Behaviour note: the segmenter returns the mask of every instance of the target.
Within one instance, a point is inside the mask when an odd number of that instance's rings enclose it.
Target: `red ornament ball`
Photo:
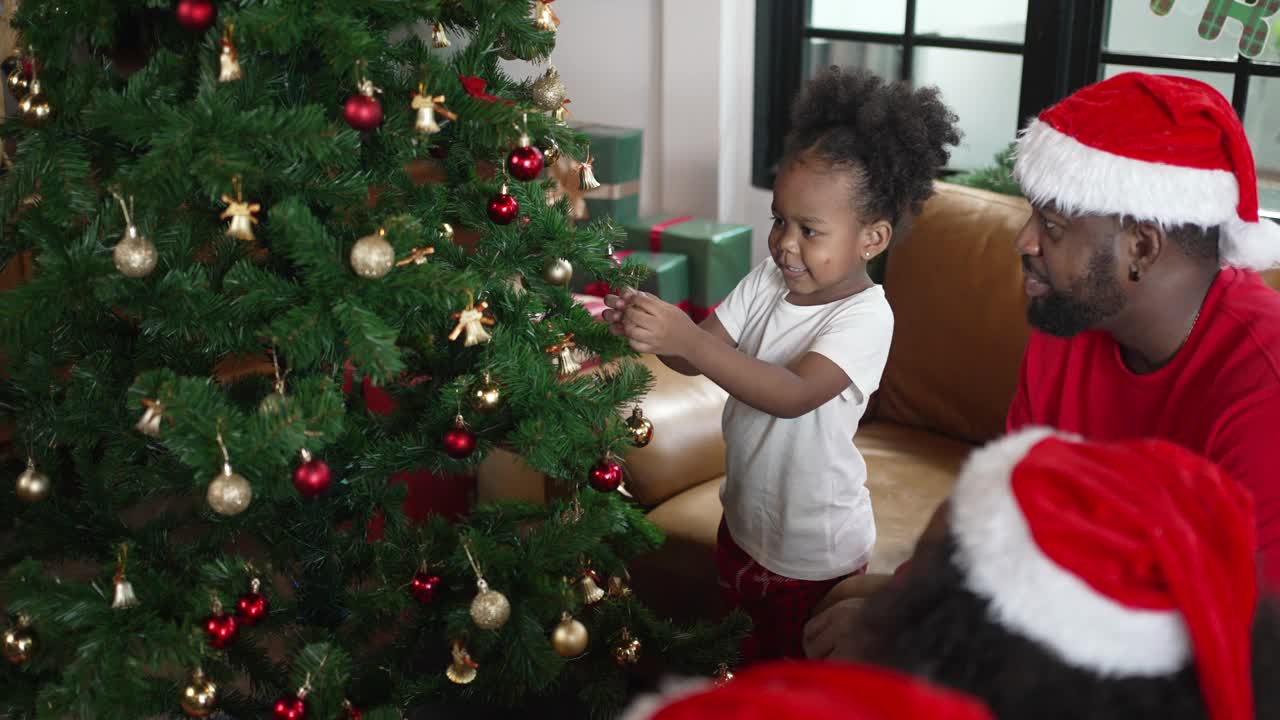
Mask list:
[[[313,459],[302,463],[296,468],[293,474],[293,483],[296,489],[303,497],[310,498],[316,497],[328,490],[331,484],[332,475],[329,467],[323,460]]]
[[[501,225],[509,224],[517,218],[519,211],[518,201],[510,193],[503,192],[493,197],[488,203],[488,216],[495,223]]]
[[[383,110],[381,104],[376,98],[358,93],[348,97],[344,104],[343,115],[346,122],[354,129],[361,131],[370,131],[376,129],[383,121]]]
[[[252,626],[267,615],[269,608],[266,597],[262,594],[257,592],[251,592],[240,596],[237,602],[236,620],[246,626]]]
[[[622,483],[623,473],[619,464],[611,460],[606,459],[597,464],[589,473],[589,482],[594,489],[601,492],[610,492],[618,489]]]
[[[475,449],[477,440],[476,435],[467,428],[455,426],[444,432],[443,443],[445,451],[449,456],[455,459],[463,459],[471,455]]]
[[[197,33],[207,31],[214,23],[217,16],[217,6],[210,0],[179,0],[175,9],[176,20],[186,30]]]
[[[507,157],[506,165],[508,173],[517,180],[528,181],[536,179],[542,171],[544,166],[544,156],[539,148],[531,146],[524,146],[513,149]]]
[[[272,710],[272,717],[276,720],[301,720],[307,716],[307,711],[305,701],[302,697],[294,696],[285,696],[276,700]]]
[[[223,612],[213,614],[206,619],[204,628],[209,645],[216,649],[223,649],[231,645],[235,640],[238,634],[239,626],[236,617],[232,614]]]
[[[413,577],[409,586],[409,591],[412,597],[420,603],[425,604],[431,603],[434,599],[435,592],[441,581],[440,576],[431,575],[425,572],[417,572]]]
[[[348,720],[361,720],[362,716],[361,711],[353,707],[347,707],[346,711]]]

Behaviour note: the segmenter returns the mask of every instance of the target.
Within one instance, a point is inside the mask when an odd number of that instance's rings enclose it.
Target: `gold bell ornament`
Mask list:
[[[450,47],[450,42],[445,32],[445,28],[441,22],[435,22],[431,38],[432,47],[438,49],[444,49]]]
[[[219,61],[220,67],[218,81],[223,84],[241,79],[242,75],[241,68],[238,58],[238,53],[232,41],[232,33],[235,25],[228,24],[220,41],[221,48]]]
[[[454,640],[452,646],[452,661],[445,674],[449,680],[460,685],[466,685],[475,680],[479,665],[472,659],[460,640]]]
[[[219,217],[223,220],[231,220],[224,235],[240,240],[251,242],[255,240],[252,226],[259,222],[255,216],[261,209],[261,205],[257,203],[245,202],[242,196],[242,188],[240,179],[238,175],[232,180],[236,195],[234,199],[225,193],[221,197],[221,201],[228,206]]]
[[[536,0],[534,10],[533,25],[537,30],[555,32],[560,24],[560,20],[550,5],[554,0]]]
[[[438,115],[449,120],[457,120],[457,114],[449,110],[444,106],[445,96],[441,95],[433,96],[426,92],[424,84],[419,83],[418,90],[411,102],[411,108],[416,112],[415,116],[414,129],[420,133],[433,134],[440,132],[441,128],[437,121],[436,116]]]
[[[465,333],[464,347],[470,347],[489,342],[491,337],[485,327],[496,325],[496,320],[487,314],[488,303],[483,301],[476,306],[473,295],[468,291],[468,304],[463,310],[452,315],[457,322],[448,337],[449,341],[456,341],[459,336]]]
[[[573,340],[574,334],[570,333],[563,337],[561,341],[546,348],[545,352],[553,357],[553,362],[557,364],[560,376],[565,377],[572,375],[581,369],[581,365],[575,356],[573,350],[577,346]]]

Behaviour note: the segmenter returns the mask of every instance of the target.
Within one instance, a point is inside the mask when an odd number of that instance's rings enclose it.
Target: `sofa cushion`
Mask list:
[[[645,354],[640,360],[654,375],[654,389],[640,401],[645,415],[653,422],[655,429],[653,438],[648,446],[628,453],[623,464],[626,475],[626,487],[635,499],[645,506],[654,506],[690,488],[723,475],[725,470],[724,443],[721,431],[721,415],[728,395],[704,376],[688,377],[670,370],[655,356]]]
[[[875,421],[862,425],[855,438],[855,443],[866,460],[868,468],[868,488],[871,494],[877,529],[877,540],[872,556],[870,572],[891,572],[913,553],[916,541],[936,509],[951,492],[958,469],[974,447],[966,443],[949,439],[926,431],[887,421]]]
[[[973,443],[983,443],[1003,433],[1006,410],[1015,391],[1019,365],[1029,331],[1025,316],[1025,297],[1014,238],[1029,216],[1029,205],[1021,199],[938,182],[936,195],[930,199],[909,233],[891,246],[883,285],[895,316],[894,338],[880,390],[876,417],[936,432]]]

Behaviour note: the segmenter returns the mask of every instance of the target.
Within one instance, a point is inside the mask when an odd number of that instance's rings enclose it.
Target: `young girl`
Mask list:
[[[726,481],[720,493],[724,509],[715,552],[724,606],[743,608],[754,621],[753,639],[742,648],[747,660],[802,656],[802,626],[825,593],[843,578],[865,571],[876,536],[863,459],[851,439],[879,382],[890,346],[894,318],[882,290],[869,279],[866,263],[887,249],[898,223],[918,213],[958,137],[954,116],[932,88],[914,92],[902,84],[889,85],[868,72],[828,69],[809,82],[796,103],[774,191],[768,260],[758,265],[699,327],[679,309],[646,293],[631,291],[607,297],[605,317],[615,334],[626,336],[635,350],[654,353],[679,373],[707,376],[730,394],[722,419],[726,445]]]

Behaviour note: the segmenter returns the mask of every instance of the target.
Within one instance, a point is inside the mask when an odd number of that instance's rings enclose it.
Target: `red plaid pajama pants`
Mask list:
[[[822,581],[807,581],[788,578],[768,571],[737,545],[732,538],[723,517],[718,531],[715,555],[723,612],[740,608],[752,619],[753,633],[744,640],[741,650],[743,663],[784,658],[803,659],[803,630],[815,607],[834,586],[846,578],[865,573],[866,567],[844,576]]]

